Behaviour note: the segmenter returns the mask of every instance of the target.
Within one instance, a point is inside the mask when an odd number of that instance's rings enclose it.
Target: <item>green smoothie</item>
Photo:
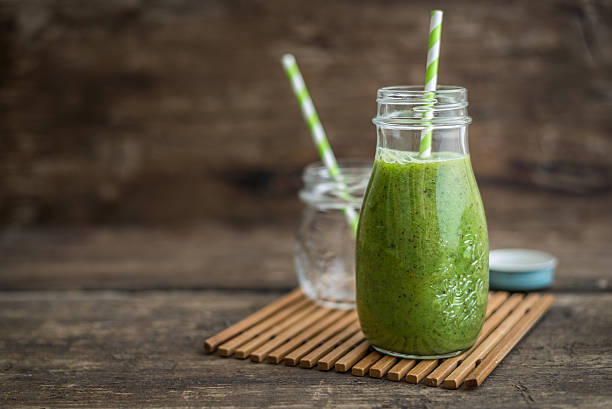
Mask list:
[[[455,355],[472,346],[481,330],[487,305],[488,281],[488,236],[483,206],[468,156],[455,153],[435,153],[426,160],[417,159],[417,153],[378,148],[373,170],[361,211],[356,247],[356,294],[357,308],[362,329],[371,344],[384,351],[423,357],[439,357]]]

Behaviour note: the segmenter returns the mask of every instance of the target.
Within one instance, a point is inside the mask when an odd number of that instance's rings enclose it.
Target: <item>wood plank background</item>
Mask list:
[[[296,198],[302,166],[318,158],[278,60],[285,51],[295,53],[338,157],[372,157],[375,145],[374,129],[370,121],[375,112],[375,92],[380,86],[423,82],[429,1],[378,1],[178,1],[99,0],[82,3],[66,0],[0,2],[0,224],[9,227],[48,225],[185,225],[212,220],[241,225],[293,222],[302,207]],[[440,82],[468,87],[474,124],[470,127],[473,164],[485,197],[498,188],[513,192],[551,193],[550,206],[562,205],[568,196],[609,201],[612,182],[612,2],[563,0],[497,2],[460,0],[435,3],[446,12],[441,53]],[[490,217],[498,212],[488,207]]]

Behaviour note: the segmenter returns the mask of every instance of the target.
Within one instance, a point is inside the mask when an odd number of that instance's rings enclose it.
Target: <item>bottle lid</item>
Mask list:
[[[490,251],[489,270],[490,287],[493,289],[513,291],[527,291],[545,288],[552,284],[554,276],[554,270],[557,264],[557,259],[552,255],[548,253],[540,251],[527,249],[499,249]]]

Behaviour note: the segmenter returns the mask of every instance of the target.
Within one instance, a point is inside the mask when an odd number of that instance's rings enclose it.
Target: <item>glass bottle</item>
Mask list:
[[[303,173],[304,188],[298,193],[305,206],[297,235],[295,250],[295,264],[299,282],[303,292],[318,303],[330,308],[355,309],[355,239],[353,230],[347,221],[343,209],[348,206],[359,211],[371,171],[371,163],[358,161],[348,162],[339,161],[339,166],[343,183],[339,183],[332,178],[327,169],[319,162],[307,166]]]
[[[467,90],[461,87],[441,86],[434,92],[425,92],[422,87],[403,86],[378,89],[378,112],[373,121],[377,129],[377,149],[373,170],[362,206],[356,245],[356,291],[357,307],[362,330],[373,347],[381,352],[406,358],[433,359],[458,355],[473,345],[483,325],[488,293],[488,235],[482,202],[472,169],[468,149],[468,126],[472,120],[467,113]],[[421,158],[418,153],[422,134],[431,128],[432,132],[431,156]],[[427,123],[424,119],[424,112],[431,108],[433,102],[433,118]]]

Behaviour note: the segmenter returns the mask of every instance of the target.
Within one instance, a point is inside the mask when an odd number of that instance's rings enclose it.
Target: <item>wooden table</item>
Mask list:
[[[530,247],[552,251],[561,259],[554,287],[556,302],[544,318],[478,389],[451,391],[419,385],[237,360],[203,353],[203,340],[297,286],[292,265],[293,225],[270,225],[241,228],[211,222],[175,229],[130,228],[82,229],[47,228],[39,230],[3,231],[0,242],[0,406],[31,407],[187,406],[362,407],[466,407],[474,408],[559,407],[609,407],[612,403],[612,283],[608,267],[612,264],[611,198],[585,199],[503,189],[489,189],[485,195],[492,247]]]

